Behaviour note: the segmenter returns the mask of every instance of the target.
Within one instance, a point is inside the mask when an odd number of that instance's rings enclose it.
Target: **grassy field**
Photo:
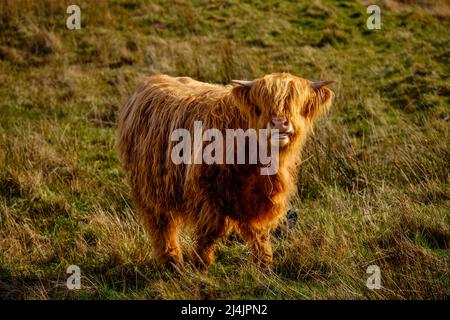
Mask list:
[[[354,1],[236,1],[81,1],[0,1],[0,298],[7,299],[342,299],[450,299],[450,140],[449,136],[450,10],[447,1],[380,1],[382,29],[367,30],[366,3]],[[313,80],[335,79],[336,98],[330,113],[319,122],[304,152],[297,197],[291,201],[299,216],[296,228],[283,238],[274,238],[274,275],[263,274],[252,265],[248,248],[234,237],[219,245],[217,263],[204,273],[188,267],[183,275],[160,269],[153,264],[150,243],[133,208],[124,173],[117,158],[115,133],[117,113],[142,76],[154,73],[191,76],[202,81],[227,83],[232,79],[250,79],[282,70]],[[66,29],[67,6],[76,3],[81,7],[82,30]],[[78,264],[82,273],[82,290],[68,291],[66,267]],[[380,266],[382,290],[369,290],[366,286],[368,265]],[[187,233],[181,242],[189,250],[193,243]]]

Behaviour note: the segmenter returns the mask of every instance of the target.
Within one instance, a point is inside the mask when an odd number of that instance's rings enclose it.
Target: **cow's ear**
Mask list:
[[[310,120],[314,120],[318,116],[328,109],[331,105],[332,99],[334,95],[333,91],[325,86],[329,84],[334,83],[334,81],[321,81],[317,82],[311,83],[311,93],[310,97],[306,103],[303,110],[302,115]]]

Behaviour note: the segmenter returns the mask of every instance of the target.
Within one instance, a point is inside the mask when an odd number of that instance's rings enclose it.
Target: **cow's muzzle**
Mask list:
[[[287,119],[283,118],[273,118],[267,125],[267,129],[269,129],[271,133],[271,139],[272,143],[276,143],[279,147],[283,147],[289,144],[291,140],[291,136],[295,133],[292,125]],[[271,131],[276,130],[278,131]]]

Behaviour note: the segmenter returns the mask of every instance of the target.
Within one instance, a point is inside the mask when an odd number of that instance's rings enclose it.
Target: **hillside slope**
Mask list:
[[[175,299],[225,298],[232,299],[338,299],[449,299],[450,185],[449,93],[450,23],[446,1],[380,1],[382,24],[381,30],[367,30],[366,6],[357,1],[236,1],[80,1],[82,30],[66,29],[66,7],[76,1],[4,1],[0,4],[0,298],[50,299],[54,298]],[[182,275],[158,269],[152,262],[150,244],[133,208],[123,171],[117,158],[115,133],[117,112],[142,77],[154,73],[191,76],[202,81],[227,83],[232,79],[250,79],[282,70],[313,80],[335,79],[336,98],[330,113],[319,122],[307,146],[298,182],[298,195],[292,204],[300,216],[296,229],[286,237],[274,239],[274,275],[261,274],[250,262],[248,248],[234,238],[219,246],[217,262],[205,274],[188,267]],[[66,287],[66,268],[73,264],[80,266],[82,273],[82,290],[69,292]],[[368,290],[366,268],[375,264],[381,268],[382,290]],[[183,235],[183,245],[189,248],[192,244],[189,235]]]

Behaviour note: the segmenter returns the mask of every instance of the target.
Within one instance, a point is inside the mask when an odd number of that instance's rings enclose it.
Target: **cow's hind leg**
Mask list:
[[[196,266],[204,269],[215,260],[214,250],[216,245],[217,241],[225,236],[228,230],[228,223],[227,219],[223,218],[218,218],[213,221],[207,222],[200,225],[196,227],[195,242],[195,247],[193,261]]]
[[[151,239],[154,255],[157,262],[169,267],[174,267],[181,268],[183,264],[183,259],[178,240],[178,228],[180,221],[174,214],[163,212],[152,211],[148,210],[141,210],[144,218],[145,225]]]
[[[270,269],[272,265],[272,249],[270,241],[270,228],[255,228],[249,225],[239,224],[238,231],[241,237],[251,246],[254,260],[261,267]]]

